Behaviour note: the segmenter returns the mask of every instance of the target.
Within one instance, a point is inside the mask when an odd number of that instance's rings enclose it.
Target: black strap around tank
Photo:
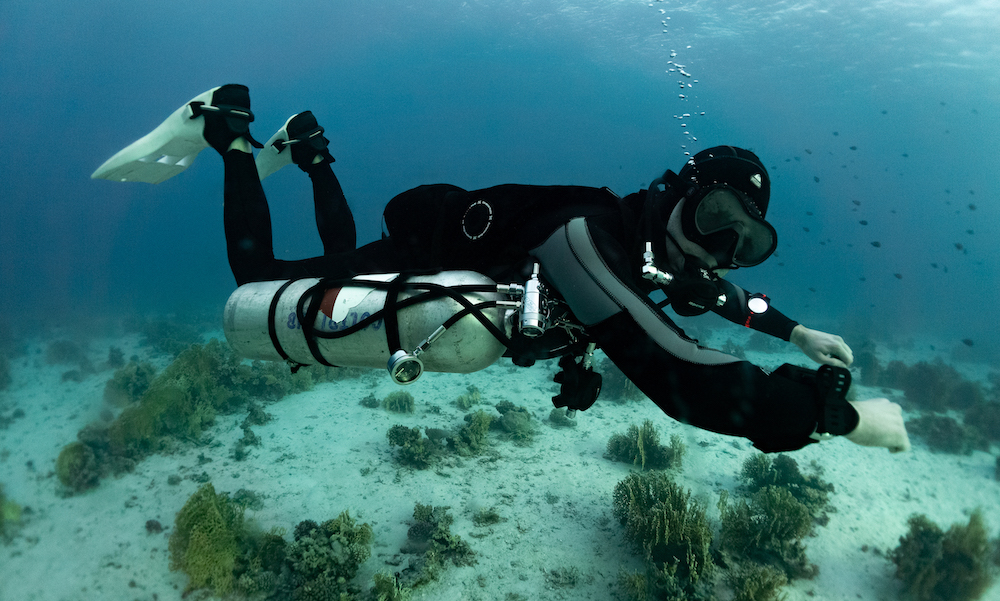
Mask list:
[[[402,349],[399,328],[398,311],[397,307],[399,294],[406,285],[404,274],[400,274],[390,282],[386,291],[386,297],[384,307],[385,314],[384,319],[386,339],[388,349],[390,357],[397,351]]]
[[[288,361],[292,360],[282,347],[277,335],[277,331],[275,321],[278,303],[281,297],[288,287],[297,280],[289,280],[282,284],[273,296],[270,303],[267,320],[268,326],[268,333],[273,346],[283,360]]]
[[[328,281],[323,279],[308,289],[300,298],[297,304],[296,314],[303,330],[303,334],[311,354],[318,363],[330,367],[338,367],[326,360],[319,348],[319,342],[314,332],[316,319],[322,305],[323,297],[332,286],[328,286]],[[303,311],[306,302],[311,301],[307,310]]]

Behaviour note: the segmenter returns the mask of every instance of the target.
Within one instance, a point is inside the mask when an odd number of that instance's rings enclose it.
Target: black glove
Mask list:
[[[572,355],[564,355],[559,362],[560,372],[554,376],[554,382],[561,384],[560,393],[551,399],[556,408],[566,407],[572,410],[585,410],[592,406],[599,395],[602,383],[602,378],[600,374],[588,368],[584,368]]]

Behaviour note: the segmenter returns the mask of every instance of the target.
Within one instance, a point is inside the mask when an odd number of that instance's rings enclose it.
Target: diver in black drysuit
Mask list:
[[[471,192],[445,184],[418,187],[398,195],[385,207],[383,238],[356,249],[353,217],[332,167],[326,139],[308,111],[287,124],[294,161],[312,179],[318,229],[324,248],[324,256],[292,261],[274,259],[268,207],[250,148],[250,131],[206,120],[205,139],[223,156],[225,167],[225,227],[230,264],[238,284],[309,277],[342,278],[375,273],[431,273],[443,270],[473,270],[500,282],[525,282],[537,262],[541,279],[562,307],[561,321],[578,327],[552,328],[537,340],[515,336],[507,353],[517,365],[529,365],[540,358],[562,355],[558,406],[588,408],[599,392],[600,380],[574,360],[588,342],[596,343],[627,378],[672,418],[710,431],[747,438],[766,452],[798,449],[821,438],[823,406],[814,383],[779,369],[770,375],[749,362],[699,345],[663,314],[648,295],[658,289],[683,296],[684,307],[674,303],[679,314],[695,314],[701,306],[737,323],[788,341],[798,324],[772,308],[756,314],[748,309],[749,292],[715,277],[712,268],[687,278],[683,266],[704,267],[715,255],[697,257],[680,250],[693,244],[667,225],[678,203],[712,183],[748,188],[745,183],[698,181],[697,163],[716,160],[714,167],[701,170],[714,176],[735,166],[735,176],[750,170],[753,219],[762,223],[769,190],[766,171],[751,152],[724,146],[699,153],[678,175],[668,172],[649,189],[620,198],[609,190],[585,187],[504,185]],[[651,241],[654,256],[669,257],[681,287],[673,288],[643,277],[645,242]],[[706,248],[714,237],[729,247],[716,252],[718,265],[734,268],[734,248],[748,241],[729,231],[703,234]],[[844,412],[840,435],[854,431],[860,417],[853,407]],[[775,239],[757,256],[762,260],[774,250]],[[726,301],[719,306],[709,303],[721,291]],[[703,279],[711,282],[706,295]]]

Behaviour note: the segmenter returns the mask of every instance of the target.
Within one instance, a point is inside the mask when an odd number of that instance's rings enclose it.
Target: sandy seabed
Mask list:
[[[44,364],[45,341],[34,341],[26,354],[13,360],[14,384],[0,396],[0,413],[7,415],[19,407],[25,414],[0,431],[0,480],[9,498],[30,509],[17,536],[7,545],[0,543],[0,600],[30,601],[181,599],[187,576],[169,570],[168,540],[176,515],[206,474],[218,492],[254,491],[264,496],[263,508],[246,514],[263,528],[282,527],[290,532],[301,519],[327,520],[347,509],[355,520],[372,525],[375,540],[370,560],[363,565],[357,582],[367,589],[376,570],[398,571],[408,564],[401,551],[416,503],[450,507],[455,520],[451,529],[470,543],[478,562],[473,566],[447,568],[439,580],[415,591],[413,600],[503,600],[513,593],[534,600],[625,599],[618,582],[620,572],[640,570],[643,564],[612,517],[612,490],[633,467],[603,458],[608,437],[651,418],[665,441],[679,433],[688,447],[677,481],[706,502],[713,520],[720,490],[737,490],[740,467],[756,450],[745,440],[720,436],[676,423],[648,401],[619,404],[604,400],[577,416],[575,429],[549,426],[555,364],[547,361],[525,370],[504,361],[473,375],[428,374],[406,389],[416,398],[416,413],[405,416],[360,406],[358,401],[371,393],[381,399],[397,388],[382,371],[319,387],[266,406],[275,419],[253,429],[263,442],[242,462],[231,459],[244,413],[219,417],[200,445],[184,444],[174,453],[147,457],[132,473],[104,479],[96,489],[65,498],[53,473],[57,453],[103,410],[103,388],[113,372],[103,371],[78,382],[62,382],[63,368]],[[913,452],[895,455],[834,439],[791,454],[804,470],[814,461],[834,488],[829,522],[806,540],[808,558],[820,568],[816,579],[795,581],[785,589],[788,600],[889,600],[901,597],[893,566],[879,551],[895,548],[913,513],[923,513],[943,527],[967,520],[972,509],[981,508],[992,537],[1000,524],[1000,483],[994,479],[994,455],[980,451],[967,456],[932,453],[916,439]],[[539,422],[533,445],[522,447],[494,436],[491,451],[480,457],[448,460],[429,470],[402,469],[394,460],[385,434],[393,424],[451,429],[461,423],[464,414],[453,402],[472,385],[481,390],[485,410],[503,399],[528,408]],[[89,343],[96,355],[114,345],[146,359],[149,352],[129,337]],[[803,360],[800,355],[749,355],[748,359],[766,367]],[[483,508],[495,508],[504,521],[484,528],[473,525],[472,516]],[[162,533],[147,533],[147,520],[157,520],[166,528]],[[982,599],[1000,600],[1000,585],[995,585]],[[170,475],[181,476],[180,485],[167,484]],[[575,583],[558,576],[576,572]],[[861,390],[860,399],[882,393]]]

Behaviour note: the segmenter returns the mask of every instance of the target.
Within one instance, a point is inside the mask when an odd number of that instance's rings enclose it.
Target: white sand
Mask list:
[[[400,553],[415,503],[450,506],[455,519],[451,530],[468,540],[479,560],[474,567],[449,568],[439,581],[418,590],[413,599],[447,600],[502,599],[515,592],[529,599],[619,599],[618,572],[642,567],[611,515],[612,487],[629,473],[630,466],[602,458],[608,437],[648,418],[655,421],[664,442],[674,433],[683,434],[689,449],[679,481],[707,501],[713,516],[719,490],[736,488],[740,466],[755,451],[746,441],[719,436],[675,423],[650,402],[619,404],[604,400],[578,416],[576,429],[554,429],[545,422],[551,408],[553,363],[522,370],[504,362],[472,375],[428,374],[408,389],[417,399],[417,413],[403,416],[361,407],[357,402],[371,392],[380,398],[397,389],[383,372],[314,389],[266,407],[276,419],[253,429],[263,441],[244,462],[230,459],[244,414],[220,417],[209,433],[213,442],[202,446],[183,445],[175,454],[149,456],[132,474],[107,479],[86,494],[63,498],[52,470],[60,449],[101,412],[103,385],[114,372],[104,371],[79,383],[59,381],[65,367],[45,365],[41,342],[14,361],[15,384],[0,397],[0,416],[20,407],[26,414],[0,433],[0,479],[9,497],[32,510],[15,541],[0,548],[0,600],[180,599],[187,577],[168,569],[167,542],[176,513],[200,485],[189,477],[206,472],[219,493],[247,489],[266,495],[263,510],[247,513],[263,527],[293,528],[302,519],[326,520],[345,510],[374,528],[375,545],[357,580],[366,586],[378,569],[401,570],[408,558]],[[1000,485],[993,477],[995,456],[979,452],[966,457],[930,453],[919,442],[909,454],[895,455],[834,440],[792,454],[802,469],[815,460],[835,489],[829,523],[808,540],[808,557],[821,568],[816,580],[797,581],[787,588],[788,600],[878,600],[898,598],[900,584],[892,577],[894,565],[871,550],[895,548],[911,514],[922,512],[945,528],[981,506],[992,536],[1000,525]],[[396,466],[385,433],[393,424],[450,428],[460,424],[463,413],[451,403],[471,384],[482,390],[486,409],[503,399],[528,407],[541,423],[533,445],[523,448],[494,437],[492,452],[479,458],[449,460],[423,472]],[[494,507],[506,521],[490,527],[474,527],[471,517],[478,509]],[[547,571],[574,567],[580,574],[575,586],[555,586],[546,577]],[[132,338],[90,343],[96,359],[112,344],[145,355]],[[769,366],[799,359],[798,355],[749,357]],[[168,528],[161,534],[147,534],[145,524],[153,518]],[[983,599],[1000,599],[1000,586],[995,586]],[[185,478],[178,486],[167,485],[173,473]]]

